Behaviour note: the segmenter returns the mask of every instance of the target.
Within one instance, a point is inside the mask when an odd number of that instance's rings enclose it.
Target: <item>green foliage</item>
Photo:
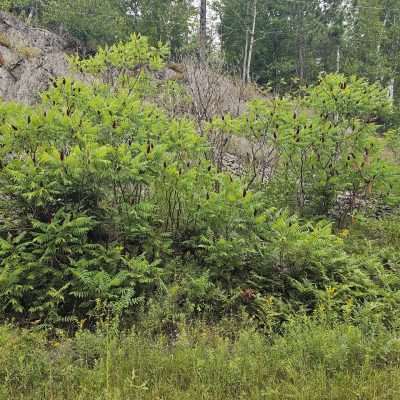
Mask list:
[[[84,396],[102,399],[202,399],[206,393],[207,399],[222,399],[243,398],[256,400],[261,398],[280,399],[375,399],[378,392],[381,399],[394,399],[399,389],[399,342],[396,331],[388,331],[377,326],[375,332],[369,333],[348,323],[332,324],[313,318],[305,318],[300,316],[284,326],[284,335],[273,335],[268,340],[250,326],[239,326],[229,322],[213,327],[202,324],[180,326],[180,334],[173,345],[168,345],[168,339],[162,335],[151,337],[144,332],[116,335],[108,323],[95,333],[80,331],[73,339],[63,338],[47,340],[43,334],[4,327],[0,329],[0,359],[2,366],[0,374],[0,398],[50,399],[75,399]]]
[[[363,0],[342,2],[335,0],[326,0],[323,4],[317,0],[301,1],[257,0],[257,8],[251,73],[255,81],[272,87],[275,92],[283,93],[289,90],[297,90],[301,84],[307,83],[311,84],[316,82],[320,73],[343,73],[361,76],[372,82],[379,82],[394,89],[394,100],[398,100],[398,82],[396,76],[398,69],[398,57],[399,49],[398,42],[399,32],[397,22],[400,13],[396,1]],[[241,69],[243,65],[252,27],[253,17],[253,1],[237,0],[218,0],[216,5],[221,21],[220,31],[223,50],[226,61]]]
[[[16,237],[1,241],[1,300],[1,313],[8,317],[26,315],[29,320],[38,320],[54,324],[62,322],[77,322],[88,317],[99,301],[112,304],[116,307],[120,304],[127,308],[139,300],[140,287],[158,276],[155,264],[149,264],[142,256],[134,259],[121,255],[121,248],[115,246],[106,248],[101,245],[89,243],[88,234],[94,227],[95,223],[92,219],[82,215],[73,215],[61,209],[52,218],[51,222],[44,223],[36,220],[31,220],[31,230]]]
[[[316,0],[310,0],[306,2],[275,1],[258,0],[253,53],[252,74],[255,80],[273,87],[276,91],[283,92],[288,89],[298,89],[298,83],[314,82],[321,71],[334,72],[336,67],[336,55],[337,47],[341,45],[341,41],[345,28],[343,24],[344,16],[341,3],[334,0],[326,0],[323,5]],[[229,64],[242,66],[245,55],[246,39],[248,42],[253,20],[253,1],[235,0],[219,0],[217,6],[221,19],[221,38],[223,49]]]
[[[76,71],[94,78],[87,84],[72,78],[54,79],[38,104],[30,106],[0,101],[0,320],[31,328],[17,331],[7,326],[0,328],[0,398],[375,398],[375,392],[386,394],[381,383],[399,375],[400,223],[399,138],[395,110],[381,85],[341,74],[321,74],[317,84],[300,87],[297,96],[267,97],[250,102],[240,116],[222,115],[211,120],[204,126],[210,142],[197,133],[195,120],[170,105],[159,106],[167,97],[190,103],[187,92],[176,82],[164,84],[153,80],[154,72],[164,68],[170,49],[183,47],[185,28],[192,9],[186,1],[95,2],[80,0],[62,14],[59,1],[23,5],[33,15],[51,25],[62,23],[88,43],[109,42],[126,37],[131,17],[151,38],[132,33],[128,42],[117,42],[86,58],[69,57]],[[287,38],[287,45],[297,43],[296,61],[283,49],[274,49],[274,60],[260,79],[279,78],[276,71],[296,69],[302,84],[318,74],[317,55],[327,64],[330,58],[322,43],[342,47],[344,34],[334,15],[335,3],[327,2],[324,10],[314,2],[294,6],[279,4],[280,13],[273,13],[274,5],[262,6],[255,21],[271,16],[272,26],[285,19],[284,30],[290,31],[296,26],[295,38]],[[220,150],[223,156],[225,144],[238,135],[248,151],[243,162],[244,174],[238,178],[217,164],[210,155]],[[232,23],[235,7],[243,7],[243,2],[223,2],[222,33]],[[245,37],[225,37],[223,45],[231,58]],[[364,74],[373,78],[382,54],[365,54],[372,63]],[[306,58],[306,44],[321,39],[320,47]],[[363,38],[364,13],[351,34]],[[258,57],[274,47],[262,49],[256,36],[255,54]],[[382,81],[389,77],[394,66],[386,63]],[[141,334],[119,331],[135,324]],[[31,329],[47,328],[48,339]],[[392,392],[398,393],[398,379],[392,379]],[[112,24],[101,25],[105,11]],[[213,149],[209,142],[222,144],[222,149]],[[171,46],[154,45],[160,38]],[[395,30],[391,15],[387,23]]]
[[[261,177],[261,184],[266,184],[266,196],[277,196],[276,201],[271,204],[279,206],[283,204],[304,215],[326,215],[334,207],[338,194],[349,193],[354,202],[357,197],[372,197],[376,193],[396,194],[392,191],[383,189],[398,168],[394,163],[384,157],[385,137],[379,137],[379,127],[374,121],[381,116],[389,114],[391,107],[383,90],[377,85],[370,85],[364,80],[353,77],[347,78],[341,75],[326,75],[319,84],[306,90],[304,100],[276,99],[252,102],[246,113],[236,119],[218,118],[209,125],[209,132],[214,135],[233,134],[247,137],[251,144],[251,153],[248,160],[249,181],[251,185],[257,184],[257,179]],[[344,208],[343,212],[354,211],[356,204],[350,204],[350,210]],[[339,220],[347,217],[346,213],[338,216]]]
[[[11,11],[22,10],[26,7],[28,7],[31,5],[32,1],[28,0],[1,0],[0,3],[0,9],[3,10],[10,12]]]
[[[152,47],[149,45],[147,37],[143,37],[135,34],[133,34],[128,42],[115,44],[108,48],[101,49],[92,57],[88,59],[80,60],[79,57],[72,57],[71,61],[78,68],[87,73],[96,74],[104,73],[109,69],[116,69],[119,75],[137,70],[136,73],[139,74],[148,67],[151,70],[160,70],[164,65],[164,60],[169,53],[168,46],[163,46],[160,42],[157,48]]]
[[[128,6],[131,17],[134,30],[148,37],[153,44],[160,42],[167,43],[171,49],[173,56],[183,53],[190,42],[190,36],[193,24],[192,21],[197,12],[196,8],[190,0],[138,0],[126,3],[133,3],[131,7]]]
[[[304,83],[314,84],[321,73],[342,73],[361,76],[372,82],[379,82],[388,88],[394,100],[398,104],[399,40],[398,20],[400,11],[395,0],[365,0],[341,2],[336,0],[325,0],[323,4],[317,0],[299,1],[257,0],[254,37],[254,43],[250,45],[250,35],[252,31],[254,2],[249,0],[214,0],[210,6],[218,16],[218,24],[208,22],[210,44],[215,44],[212,58],[221,59],[235,71],[246,69],[248,49],[252,46],[252,59],[250,63],[250,75],[253,80],[269,87],[281,94],[289,90],[295,91]],[[155,45],[161,41],[168,44],[174,57],[195,52],[198,47],[197,33],[198,29],[196,4],[189,0],[70,0],[66,8],[64,0],[1,0],[0,9],[8,11],[51,30],[77,38],[83,44],[82,53],[90,53],[100,46],[109,45],[128,38],[132,31],[148,36],[150,44]]]
[[[100,45],[109,44],[127,38],[130,30],[127,16],[124,12],[123,6],[120,0],[104,0],[100,2],[95,0],[73,0],[69,2],[68,7],[65,7],[65,2],[57,0],[47,0],[40,16],[40,22],[46,26],[54,30],[64,30],[80,41],[89,48],[95,48]]]
[[[152,70],[162,67],[167,51],[165,47],[152,48],[146,38],[133,35],[129,42],[114,45],[87,59],[72,58],[75,67],[99,77],[89,85],[69,78],[56,79],[34,107],[4,102],[0,104],[0,317],[5,320],[75,329],[82,324],[91,327],[99,321],[99,310],[112,314],[123,324],[150,312],[172,329],[177,322],[199,317],[216,321],[228,313],[249,312],[267,331],[277,329],[279,322],[271,323],[271,316],[282,322],[301,309],[310,312],[329,308],[339,320],[350,316],[359,324],[372,309],[377,320],[391,324],[399,301],[398,259],[359,251],[335,234],[332,223],[327,221],[340,194],[347,193],[386,204],[395,179],[396,163],[382,156],[386,139],[373,120],[392,111],[380,88],[355,78],[327,75],[318,85],[307,90],[303,98],[251,102],[243,116],[213,119],[208,126],[210,134],[246,136],[252,151],[247,167],[250,174],[239,179],[218,170],[207,156],[212,153],[206,139],[197,134],[194,122],[187,118],[173,118],[146,99],[154,87],[150,75]],[[320,221],[305,221],[294,215],[296,211],[303,216],[319,217]],[[340,214],[336,221],[344,227],[349,221]],[[343,216],[352,214],[357,208],[353,205]]]
[[[379,118],[383,119],[388,117],[392,111],[392,106],[387,96],[387,92],[378,83],[370,84],[367,80],[358,78],[354,76],[347,77],[343,75],[327,75],[320,79],[319,85],[309,90],[309,96],[307,104],[313,108],[325,114],[333,120],[343,120],[356,119],[367,122],[372,121]]]
[[[128,39],[131,32],[137,32],[148,37],[151,44],[155,45],[161,41],[170,45],[173,55],[182,54],[189,45],[192,26],[192,20],[197,12],[189,0],[137,0],[133,1],[125,0],[70,0],[66,8],[64,0],[0,0],[0,9],[13,13],[20,17],[32,19],[35,23],[61,34],[65,34],[78,40],[84,53],[96,50],[99,46],[110,45],[119,41]]]
[[[2,283],[2,316],[52,323],[77,321],[94,312],[97,301],[116,303],[122,300],[128,308],[157,287],[158,263],[168,264],[169,257],[194,252],[202,234],[210,227],[216,232],[229,227],[217,216],[227,197],[232,195],[231,210],[241,202],[249,209],[249,199],[244,201],[240,184],[216,173],[209,161],[202,159],[207,150],[206,142],[197,135],[192,122],[187,120],[171,120],[160,110],[142,100],[141,83],[146,81],[146,70],[138,77],[125,75],[125,80],[113,87],[102,84],[89,85],[63,78],[53,82],[53,87],[42,95],[42,103],[33,107],[23,107],[10,103],[1,103],[2,127],[1,172],[2,254],[1,261]],[[104,54],[109,54],[112,66],[126,71],[140,61],[154,67],[160,66],[165,49],[156,50],[148,47],[146,39],[133,36],[131,42],[114,46],[89,61],[74,61],[84,68],[106,68],[108,62]],[[233,218],[226,210],[226,222]]]

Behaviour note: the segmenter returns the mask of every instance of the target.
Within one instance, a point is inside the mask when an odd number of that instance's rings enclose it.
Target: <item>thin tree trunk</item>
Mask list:
[[[304,42],[303,37],[300,38],[299,51],[299,78],[301,83],[304,82],[305,61],[304,48]]]
[[[202,61],[204,61],[206,57],[207,41],[207,0],[201,0],[200,7],[200,38],[200,57]]]
[[[395,101],[394,100],[394,94],[395,82],[395,78],[391,78],[389,82],[388,91],[388,95],[391,102]]]
[[[336,66],[336,73],[340,73],[341,58],[341,54],[340,47],[338,44],[337,49]]]
[[[250,82],[251,78],[250,77],[251,64],[253,51],[254,47],[255,37],[256,19],[257,15],[257,0],[253,0],[253,18],[251,34],[250,38],[250,42],[247,61],[247,71],[246,69],[247,74],[246,78],[247,82]]]
[[[26,21],[27,26],[28,25],[30,25],[32,19],[35,11],[35,7],[33,5],[31,8],[30,6],[30,11]]]
[[[39,0],[35,0],[31,6],[29,12],[26,23],[29,25],[30,25],[33,18],[38,16],[39,12],[39,8],[41,7],[41,1]]]
[[[242,72],[242,78],[243,82],[246,82],[247,72],[247,65],[248,51],[249,41],[249,37],[248,33],[249,33],[248,29],[246,27],[246,39],[244,51],[243,67]]]
[[[243,59],[242,76],[242,80],[245,84],[246,80],[247,74],[247,65],[249,41],[249,28],[247,24],[247,18],[248,20],[250,2],[248,0],[247,5],[245,17],[245,26],[246,24],[245,36],[246,40],[245,41],[244,55]]]
[[[298,76],[300,83],[304,83],[305,69],[305,45],[304,28],[305,30],[304,23],[304,4],[300,4],[296,10],[296,15],[295,22],[297,26],[297,39],[296,37],[298,56],[298,64],[297,68]]]

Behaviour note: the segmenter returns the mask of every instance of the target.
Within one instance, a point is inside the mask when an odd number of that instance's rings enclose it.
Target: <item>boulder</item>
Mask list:
[[[46,30],[30,26],[8,13],[0,12],[0,97],[4,100],[11,100],[29,104],[35,103],[38,99],[39,93],[47,88],[52,78],[68,75],[69,69],[66,54],[78,51],[78,44],[72,40],[64,38]]]

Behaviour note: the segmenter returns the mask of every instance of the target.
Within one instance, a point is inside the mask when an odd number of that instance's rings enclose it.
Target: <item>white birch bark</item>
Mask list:
[[[256,19],[257,17],[257,0],[253,0],[253,17],[251,33],[250,38],[250,42],[249,46],[247,62],[246,75],[246,82],[250,82],[251,78],[250,77],[251,65],[254,46],[255,40]]]

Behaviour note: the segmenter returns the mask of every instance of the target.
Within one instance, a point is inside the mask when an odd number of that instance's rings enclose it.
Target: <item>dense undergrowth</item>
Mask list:
[[[306,89],[294,98],[258,100],[250,103],[242,116],[218,116],[202,123],[202,131],[208,133],[210,140],[198,135],[193,121],[187,116],[173,118],[155,102],[180,88],[173,82],[154,82],[150,73],[162,67],[167,50],[148,47],[147,39],[134,36],[129,43],[116,45],[87,60],[72,59],[73,66],[94,76],[90,84],[64,78],[56,80],[37,106],[0,103],[0,319],[7,324],[1,329],[1,395],[5,398],[131,398],[150,399],[305,398],[391,399],[399,388],[399,353],[398,330],[400,241],[398,143],[397,131],[376,123],[390,119],[392,111],[384,90],[361,79],[339,75],[326,75],[317,86]],[[223,170],[220,160],[231,135],[246,137],[250,148],[241,178]]]
[[[200,323],[190,326],[182,326],[178,337],[172,342],[164,336],[155,336],[141,327],[139,332],[116,334],[114,323],[103,323],[94,334],[82,330],[72,338],[50,340],[42,333],[17,330],[4,326],[0,331],[1,390],[0,399],[162,399],[166,400],[185,399],[341,399],[397,399],[400,388],[400,338],[380,325],[371,324],[367,327],[357,327],[349,323],[334,323],[323,318],[297,317],[284,326],[282,335],[266,335],[255,330],[249,323],[240,325],[227,319],[215,327]]]

